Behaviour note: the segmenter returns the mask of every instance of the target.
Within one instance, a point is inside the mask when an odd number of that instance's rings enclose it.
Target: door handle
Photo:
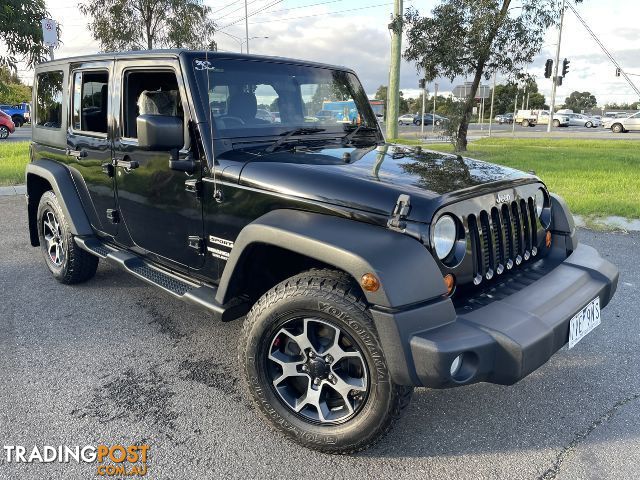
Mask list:
[[[79,158],[83,158],[87,157],[88,154],[86,150],[82,149],[83,150],[75,150],[68,148],[67,147],[66,152],[67,156],[72,156],[79,159]]]

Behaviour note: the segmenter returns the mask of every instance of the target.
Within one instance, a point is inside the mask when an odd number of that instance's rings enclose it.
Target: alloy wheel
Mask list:
[[[65,257],[64,240],[62,233],[60,224],[54,212],[50,210],[45,210],[42,221],[43,223],[43,236],[46,243],[46,248],[50,261],[57,267],[62,266]]]
[[[5,126],[0,126],[0,139],[6,139],[9,135],[9,131],[7,127]]]
[[[366,401],[369,388],[369,376],[363,354],[354,339],[340,328],[321,319],[297,317],[286,321],[271,340],[267,356],[267,374],[276,393],[284,405],[304,419],[313,423],[326,424],[342,423],[354,417],[360,410]]]

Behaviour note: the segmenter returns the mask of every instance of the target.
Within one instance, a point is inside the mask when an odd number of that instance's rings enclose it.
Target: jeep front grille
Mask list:
[[[470,214],[467,218],[467,223],[473,266],[473,283],[477,285],[481,283],[483,279],[490,280],[497,274],[502,274],[505,270],[509,270],[525,261],[538,254],[539,245],[537,216],[533,196],[493,207],[489,210],[482,210],[477,214]]]

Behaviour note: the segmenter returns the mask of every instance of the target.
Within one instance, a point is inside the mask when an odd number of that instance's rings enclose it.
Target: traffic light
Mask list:
[[[545,75],[544,73],[545,78],[551,78],[552,72],[553,60],[551,59],[547,59],[545,66]]]
[[[616,74],[615,72],[616,77],[620,77],[621,75],[621,70],[618,66],[616,69]]]
[[[420,89],[424,89],[426,85],[426,80],[424,79],[419,79],[419,87]]]
[[[568,73],[570,61],[569,60],[565,58],[563,62],[562,75],[562,77],[566,76],[567,72]]]

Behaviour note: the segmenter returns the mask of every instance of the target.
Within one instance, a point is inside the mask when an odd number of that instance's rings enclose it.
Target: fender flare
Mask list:
[[[38,190],[35,178],[39,177],[47,181],[57,197],[73,235],[93,235],[92,229],[82,204],[69,170],[64,166],[55,161],[41,159],[27,164],[26,171],[27,202],[29,219],[29,227],[32,245],[38,246],[36,217],[39,199],[42,192]],[[34,237],[37,242],[34,244]]]
[[[340,217],[302,211],[281,209],[268,212],[243,228],[235,242],[220,281],[216,298],[221,305],[230,300],[229,287],[243,260],[248,248],[253,244],[270,244],[319,261],[345,271],[358,283],[364,273],[373,273],[379,278],[381,286],[376,292],[363,291],[369,304],[384,308],[392,309],[433,299],[446,293],[440,270],[426,247],[414,238],[382,227]]]

